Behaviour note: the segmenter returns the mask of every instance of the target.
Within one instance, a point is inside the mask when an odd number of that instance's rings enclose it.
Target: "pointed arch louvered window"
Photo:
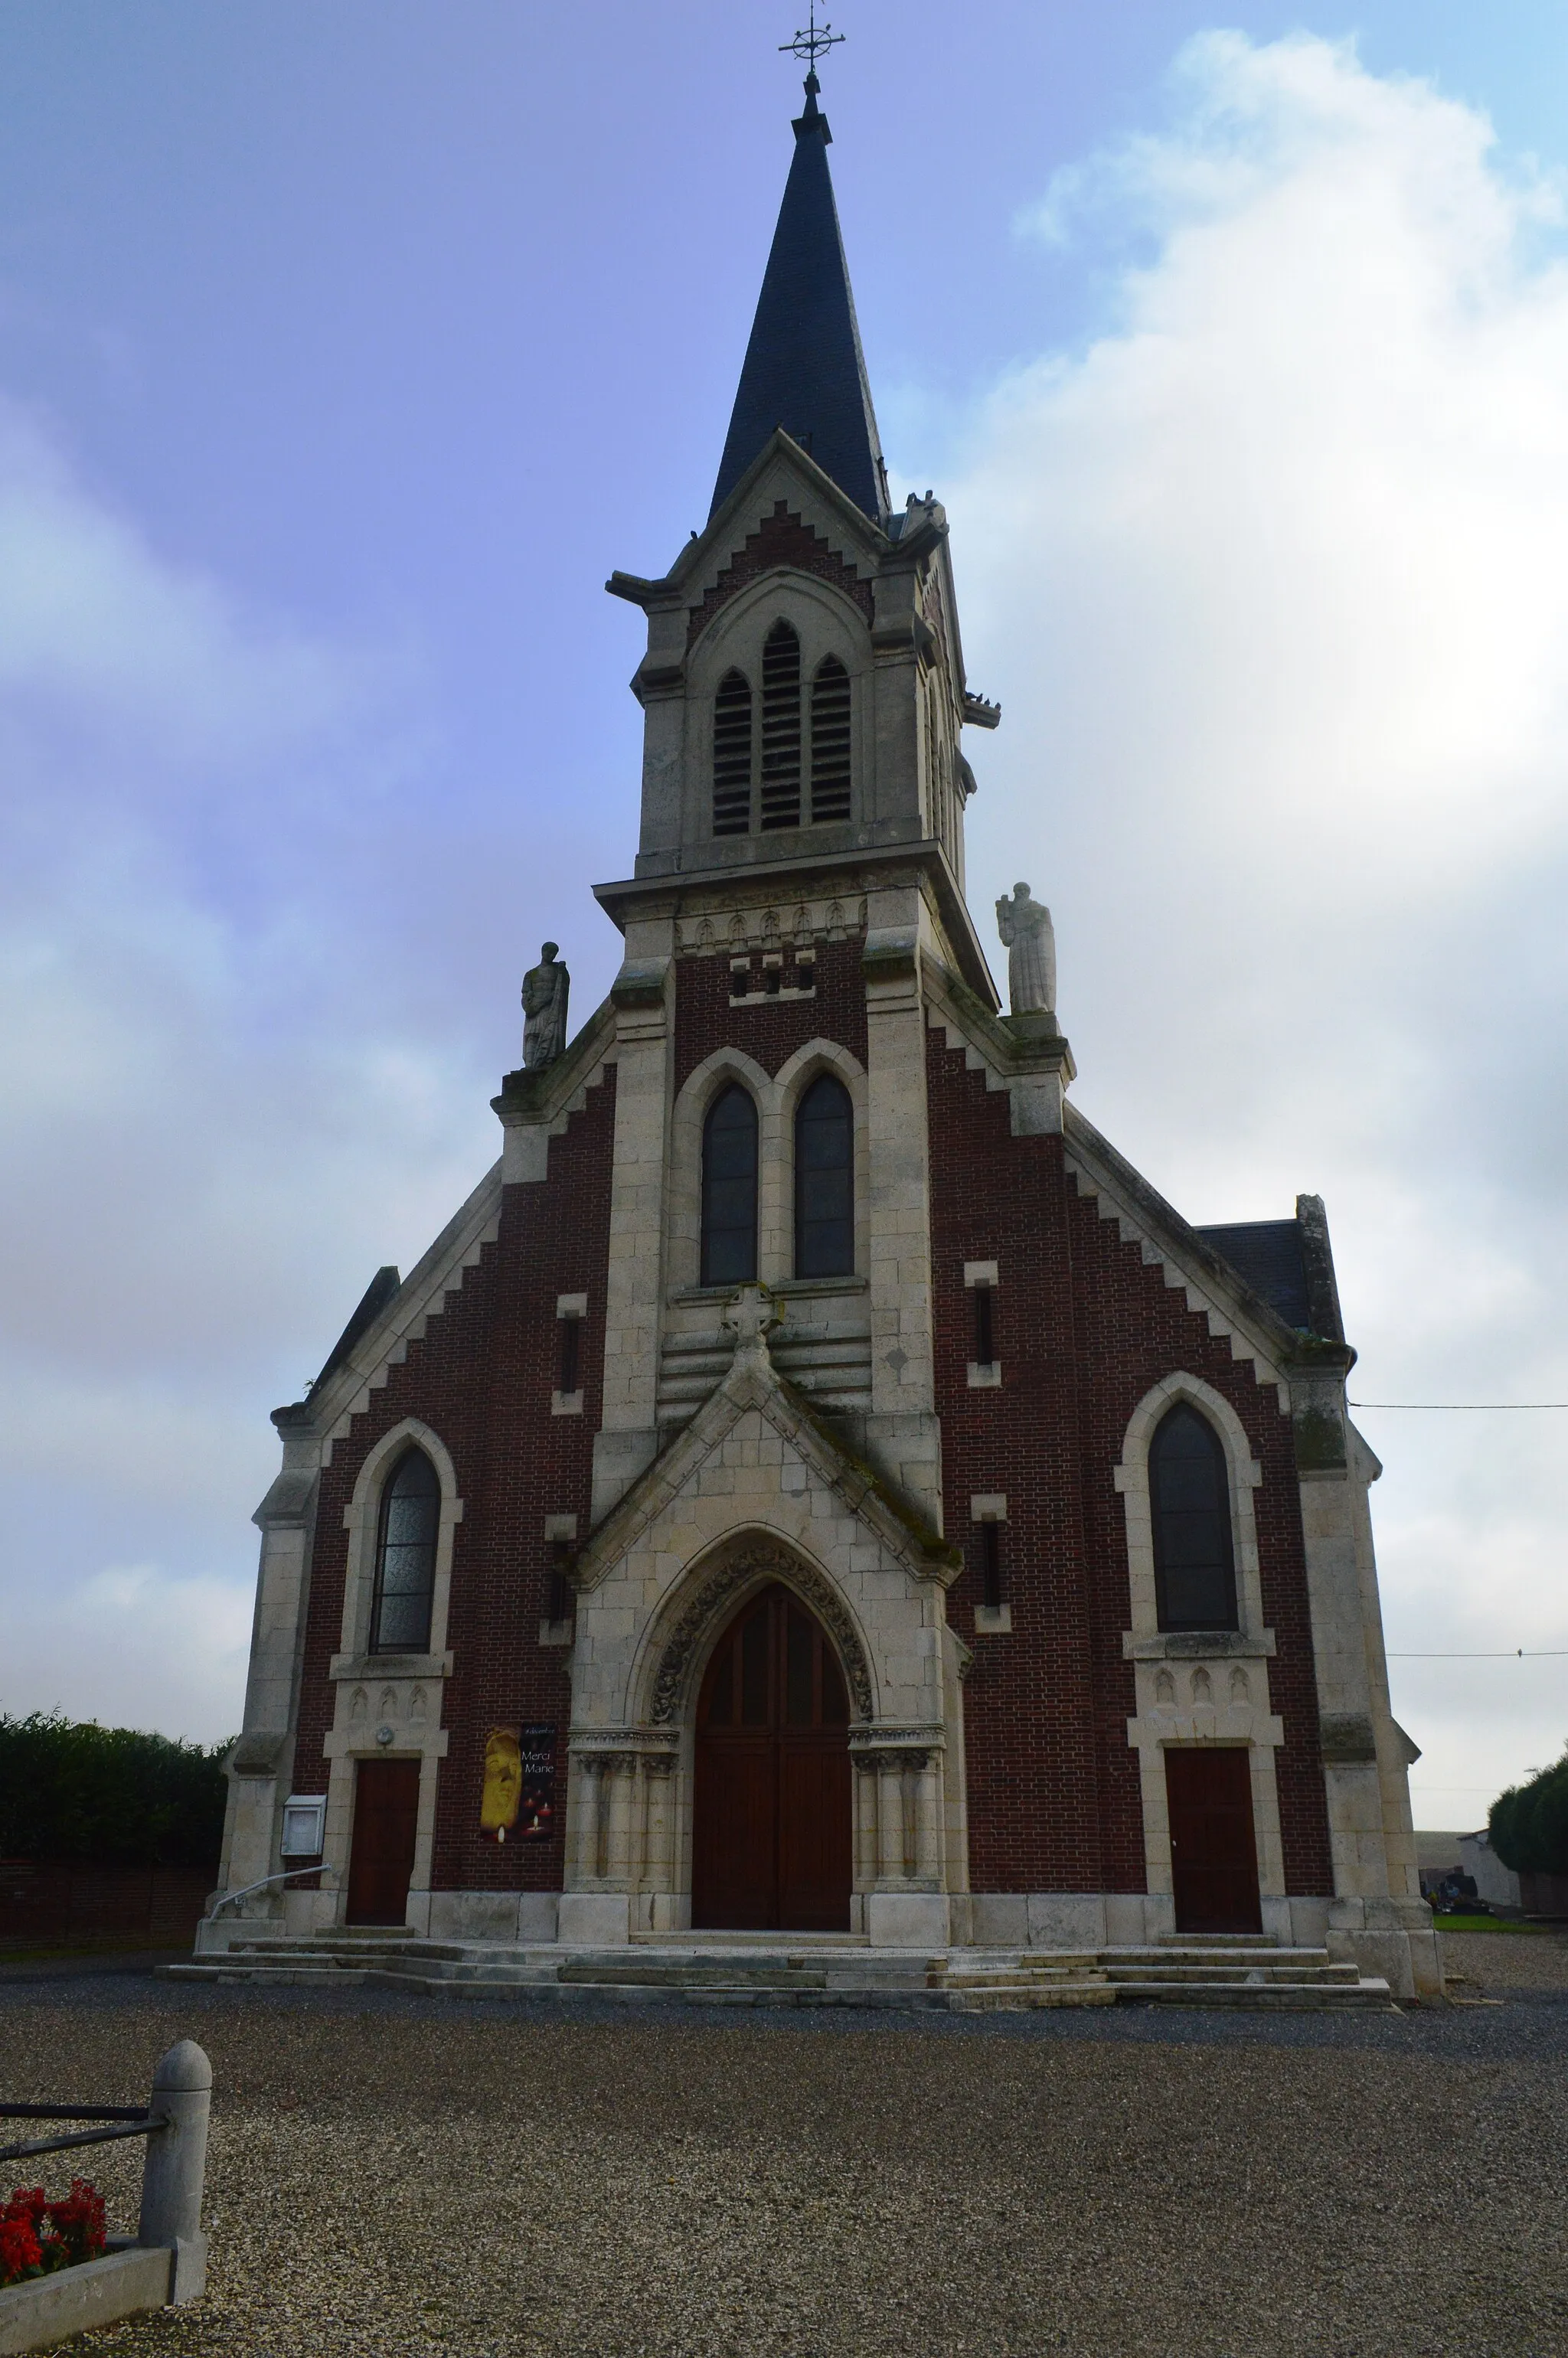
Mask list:
[[[730,669],[719,683],[715,700],[713,773],[713,831],[716,836],[747,833],[751,824],[752,745],[752,698],[750,682],[740,670]]]
[[[813,824],[849,818],[851,807],[850,679],[842,662],[828,654],[818,666],[812,687],[811,741],[811,819]]]
[[[793,627],[781,618],[769,632],[763,646],[762,682],[762,726],[760,826],[763,831],[799,827],[801,817],[802,727],[800,642]]]

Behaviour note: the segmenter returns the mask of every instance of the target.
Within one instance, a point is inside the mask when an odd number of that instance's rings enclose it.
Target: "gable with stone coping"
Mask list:
[[[323,1466],[330,1464],[333,1446],[349,1436],[354,1417],[366,1410],[372,1392],[384,1388],[391,1368],[405,1362],[410,1346],[424,1337],[431,1319],[443,1314],[448,1293],[460,1290],[469,1271],[477,1266],[484,1249],[498,1238],[503,1189],[503,1161],[496,1162],[400,1286],[384,1311],[308,1403],[319,1429],[324,1426]],[[616,1061],[612,1036],[610,1045],[568,1087],[559,1089],[557,1102],[538,1125],[544,1138],[564,1136],[572,1117],[585,1109],[589,1091],[603,1081],[607,1068]],[[550,1071],[571,1080],[571,1055]]]
[[[675,1500],[698,1482],[704,1466],[717,1456],[742,1418],[754,1412],[794,1451],[820,1485],[871,1527],[881,1545],[916,1579],[949,1585],[962,1569],[962,1557],[913,1511],[903,1507],[871,1469],[858,1463],[834,1441],[797,1390],[774,1370],[763,1353],[738,1352],[731,1369],[706,1403],[635,1482],[592,1534],[578,1558],[575,1576],[579,1591],[590,1593]]]

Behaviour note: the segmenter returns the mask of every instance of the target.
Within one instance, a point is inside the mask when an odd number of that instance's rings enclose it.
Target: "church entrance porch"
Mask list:
[[[403,1925],[406,1919],[409,1888],[414,1866],[419,1799],[420,1762],[416,1759],[372,1759],[357,1763],[354,1813],[345,1920],[351,1925]]]
[[[780,1584],[773,1584],[742,1606],[716,1644],[698,1695],[694,1762],[692,1921],[695,1929],[849,1931],[853,1863],[848,1690],[833,1645],[813,1615]]]
[[[1249,1750],[1242,1747],[1170,1747],[1164,1752],[1176,1930],[1190,1934],[1260,1933],[1262,1925]]]

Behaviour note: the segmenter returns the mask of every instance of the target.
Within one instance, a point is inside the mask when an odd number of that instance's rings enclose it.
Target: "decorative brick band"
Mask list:
[[[689,650],[719,611],[750,582],[768,571],[784,566],[823,579],[852,600],[870,626],[875,611],[871,585],[829,546],[825,536],[813,531],[780,500],[756,533],[750,535],[697,607],[691,610],[687,636]]]

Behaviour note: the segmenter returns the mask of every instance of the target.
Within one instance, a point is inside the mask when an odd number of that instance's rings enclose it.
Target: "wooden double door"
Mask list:
[[[1261,1931],[1261,1919],[1249,1748],[1173,1747],[1164,1751],[1176,1927],[1179,1933],[1211,1934]]]
[[[833,1643],[808,1610],[784,1585],[773,1585],[741,1608],[717,1645],[699,1692],[696,1736],[693,1845],[693,1925],[699,1928],[848,1931],[853,1867],[848,1693]]]

